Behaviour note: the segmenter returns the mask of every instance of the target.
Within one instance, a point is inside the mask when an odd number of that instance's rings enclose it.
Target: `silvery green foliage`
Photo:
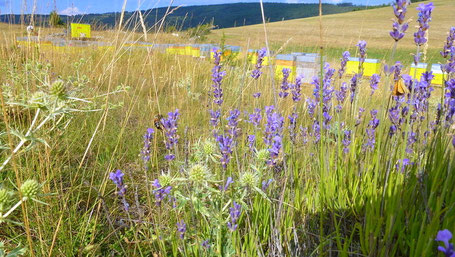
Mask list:
[[[111,93],[94,96],[88,96],[92,91],[90,81],[85,75],[80,74],[81,67],[88,64],[86,60],[82,59],[73,65],[74,74],[67,77],[57,76],[52,73],[52,66],[48,64],[43,64],[36,62],[28,62],[22,67],[16,67],[13,63],[7,66],[7,78],[2,85],[3,98],[10,122],[7,130],[6,126],[0,126],[3,131],[0,131],[0,149],[10,149],[6,145],[7,131],[16,138],[15,147],[9,151],[13,153],[1,159],[0,171],[6,167],[12,156],[31,149],[38,143],[49,146],[44,137],[64,132],[77,113],[88,113],[116,107],[115,105],[104,106],[106,96],[125,91],[127,87],[120,87]]]

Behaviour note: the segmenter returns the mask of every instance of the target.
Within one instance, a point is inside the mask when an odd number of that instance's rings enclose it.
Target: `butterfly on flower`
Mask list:
[[[154,121],[154,125],[158,130],[162,130],[162,122],[161,120],[163,119],[163,115],[159,114],[157,114],[156,116],[155,114]]]
[[[400,80],[396,81],[393,89],[392,95],[395,96],[400,96],[406,94],[404,93],[409,93],[409,91],[407,87],[406,87],[404,82],[403,79],[398,79]]]

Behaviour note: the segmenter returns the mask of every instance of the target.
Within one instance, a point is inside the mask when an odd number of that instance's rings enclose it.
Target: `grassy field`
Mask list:
[[[442,94],[429,85],[430,74],[418,80],[407,81],[406,70],[380,74],[377,90],[369,77],[340,75],[340,60],[343,50],[350,50],[352,56],[358,56],[357,40],[367,40],[367,57],[389,57],[393,40],[387,36],[394,16],[390,7],[323,17],[324,41],[332,62],[321,73],[323,84],[318,77],[312,85],[302,85],[297,81],[275,80],[268,67],[255,67],[244,60],[232,63],[227,59],[220,63],[144,50],[126,50],[121,47],[127,40],[140,39],[141,33],[102,31],[94,34],[114,43],[112,48],[82,48],[77,51],[55,52],[39,47],[16,47],[14,37],[23,34],[19,26],[0,25],[2,40],[0,48],[0,104],[0,256],[5,252],[15,256],[385,256],[445,256],[437,249],[446,241],[446,256],[452,256],[446,229],[455,232],[455,177],[454,148],[455,80],[453,71],[447,71]],[[307,19],[267,24],[270,43],[275,51],[291,38],[285,50],[318,49],[318,19]],[[450,15],[455,8],[453,1],[436,1],[429,33],[428,55],[444,64],[455,61],[436,56],[446,41],[447,33],[455,24]],[[222,32],[226,32],[228,44],[260,48],[265,45],[261,25],[215,31],[208,41],[219,42]],[[416,13],[414,3],[405,17],[414,17],[405,38],[398,43],[395,59],[410,64]],[[392,96],[391,86],[398,80],[406,80],[407,91],[401,96]],[[161,43],[182,40],[166,34],[148,34],[149,39]],[[260,69],[259,77],[252,78],[253,71]],[[42,29],[43,35],[59,31]]]

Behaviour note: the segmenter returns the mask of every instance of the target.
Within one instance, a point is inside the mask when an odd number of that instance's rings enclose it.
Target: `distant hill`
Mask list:
[[[225,28],[257,24],[262,23],[262,18],[259,3],[234,3],[232,4],[225,4],[181,7],[176,9],[166,18],[166,26],[173,26],[179,29],[184,29],[206,23],[212,22],[218,28]],[[275,3],[264,3],[266,19],[271,22],[317,16],[318,14],[318,4],[297,4]],[[112,13],[77,15],[73,17],[61,16],[64,21],[76,21],[85,23],[96,24],[102,27],[110,28],[116,25],[120,17],[120,13]],[[366,8],[363,6],[358,6],[349,3],[335,4],[323,4],[324,14],[332,14],[348,12]],[[145,22],[148,27],[153,25],[165,15],[167,8],[156,8],[142,11],[145,18]],[[0,21],[10,23],[20,23],[20,15],[0,15]],[[48,15],[38,15],[35,20],[41,24],[47,24]],[[134,12],[125,12],[125,19],[131,18],[134,23],[138,20]],[[171,9],[177,8],[173,6]]]

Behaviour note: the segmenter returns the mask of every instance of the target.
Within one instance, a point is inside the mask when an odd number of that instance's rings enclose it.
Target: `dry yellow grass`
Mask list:
[[[384,7],[375,9],[323,16],[324,41],[327,47],[346,48],[354,47],[358,40],[366,40],[370,48],[387,49],[392,47],[393,41],[388,34],[392,26],[393,11],[391,7]],[[297,45],[307,47],[316,46],[319,42],[319,17],[310,17],[312,18],[297,19],[293,20],[269,23],[267,26],[269,41],[274,44],[283,44],[289,40],[289,45]],[[429,41],[429,49],[441,48],[451,26],[455,26],[455,0],[433,0],[435,7],[432,20],[430,24]],[[227,44],[241,44],[246,45],[249,40],[251,47],[260,47],[264,45],[264,33],[262,24],[254,25],[234,28],[230,28],[214,31],[213,38],[218,38],[223,32],[227,37]],[[412,20],[406,36],[400,42],[400,48],[415,48],[413,38],[417,17],[417,13],[416,8],[419,3],[412,3],[408,9],[407,18]]]

